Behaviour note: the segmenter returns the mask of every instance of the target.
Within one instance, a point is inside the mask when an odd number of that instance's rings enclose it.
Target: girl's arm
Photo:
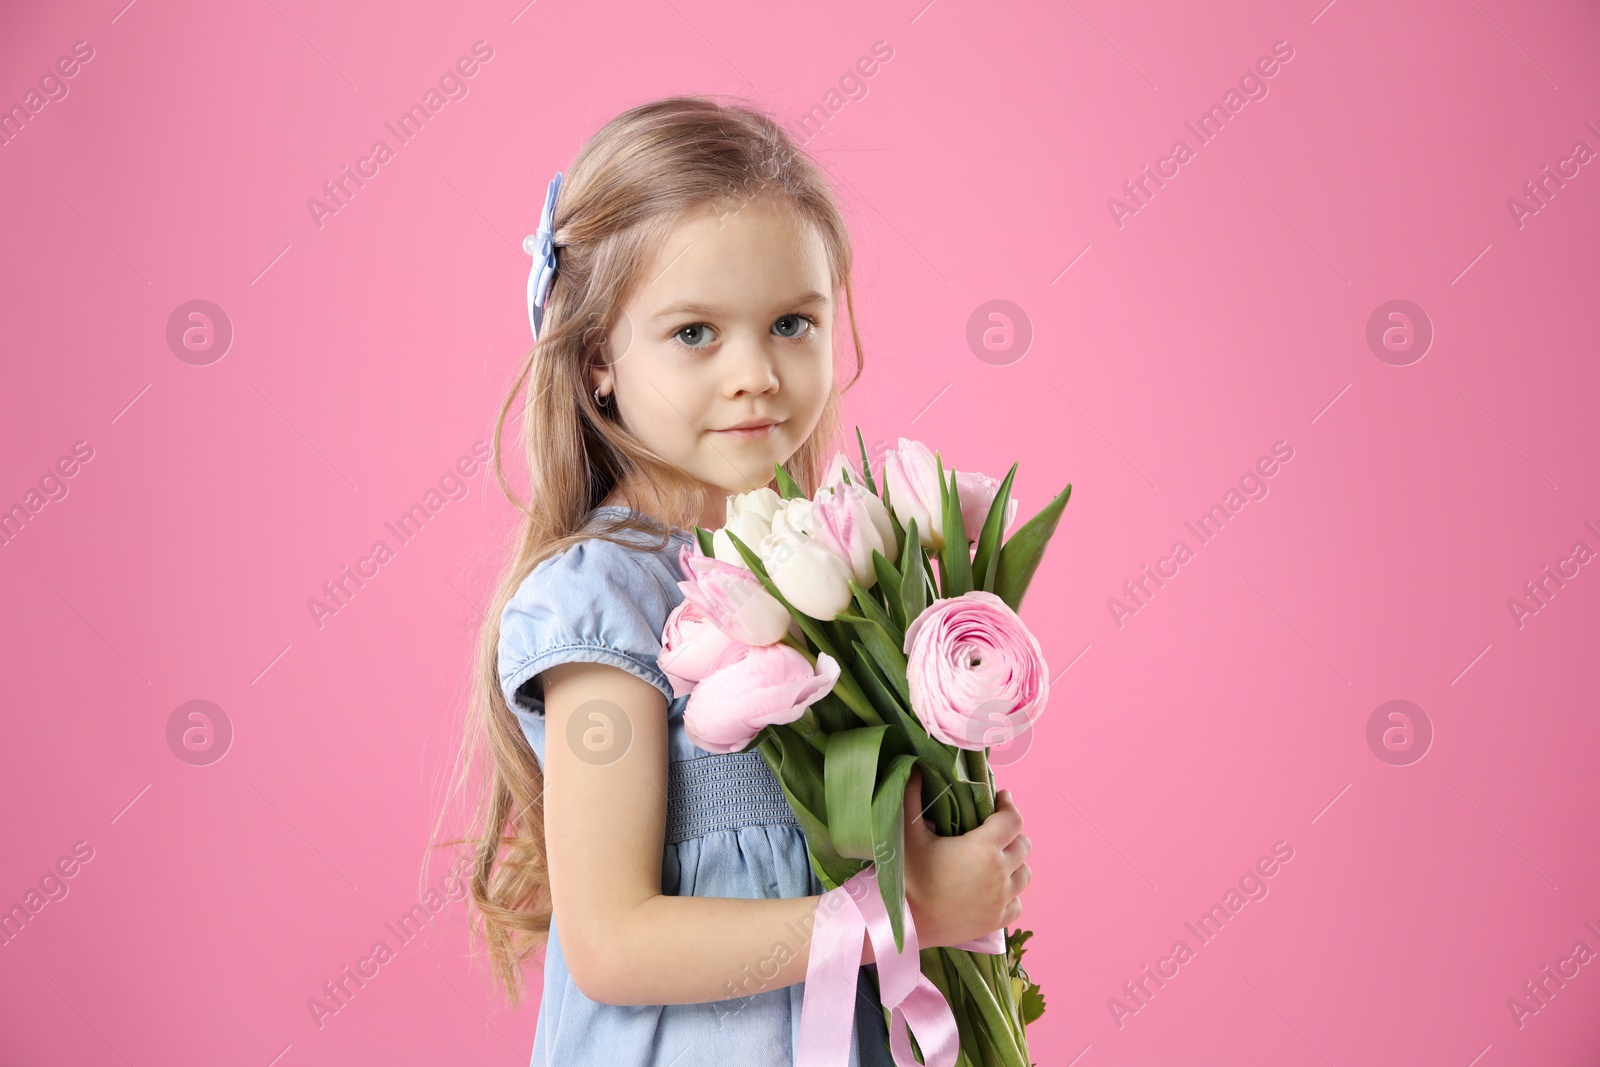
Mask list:
[[[820,897],[745,899],[663,895],[661,880],[667,801],[667,705],[659,689],[618,668],[595,663],[566,663],[543,671],[546,724],[544,817],[552,904],[569,970],[581,991],[592,1000],[614,1004],[671,1004],[711,1002],[785,987],[805,980],[814,916]],[[1013,921],[1021,911],[1016,896],[1027,883],[1027,839],[1020,834],[1021,819],[1007,798],[983,827],[959,838],[935,838],[919,819],[906,821],[908,899],[925,884],[951,888],[911,906],[924,947],[960,943]],[[864,941],[861,963],[874,962],[869,938]]]
[[[784,987],[803,980],[809,959],[810,928],[820,896],[755,900],[662,895],[661,881],[667,802],[667,706],[661,691],[619,668],[594,663],[567,663],[543,671],[546,724],[545,769],[545,833],[552,902],[569,970],[580,989],[591,999],[611,1004],[660,1004],[709,1002]]]

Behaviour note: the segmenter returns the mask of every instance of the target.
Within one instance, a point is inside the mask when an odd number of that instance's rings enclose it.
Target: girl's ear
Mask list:
[[[614,376],[609,368],[596,366],[590,369],[588,382],[591,395],[597,391],[602,400],[610,396],[614,390]]]

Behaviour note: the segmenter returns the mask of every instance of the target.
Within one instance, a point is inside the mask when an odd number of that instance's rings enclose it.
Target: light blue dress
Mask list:
[[[592,536],[539,563],[519,587],[502,614],[498,651],[499,681],[542,767],[545,761],[546,723],[534,675],[554,665],[577,660],[619,667],[658,687],[668,702],[668,808],[662,871],[663,894],[753,899],[800,897],[825,891],[808,863],[805,837],[768,765],[757,752],[714,754],[691,743],[682,721],[688,696],[677,698],[657,662],[666,617],[683,598],[676,556],[691,535],[673,530],[667,549],[657,552],[636,532],[626,548]],[[561,948],[558,913],[552,920],[531,1067],[656,1067],[794,1065],[805,983],[761,991],[761,960],[752,960],[743,987],[731,987],[727,1000],[696,1004],[617,1006],[591,1000],[573,983]],[[869,964],[858,972],[854,1042],[848,1067],[892,1067],[887,1030]],[[609,504],[592,511],[587,528],[631,509]],[[802,927],[782,937],[795,952],[810,931]]]

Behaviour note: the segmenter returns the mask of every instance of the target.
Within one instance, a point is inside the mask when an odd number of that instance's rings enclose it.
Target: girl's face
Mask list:
[[[832,330],[835,301],[823,241],[811,224],[794,222],[763,201],[700,209],[671,233],[608,336],[609,366],[595,370],[591,385],[612,398],[625,425],[640,441],[702,482],[707,493],[703,527],[722,526],[725,496],[769,484],[775,467],[796,452],[816,427],[833,386]],[[742,432],[729,431],[754,421],[772,425]]]

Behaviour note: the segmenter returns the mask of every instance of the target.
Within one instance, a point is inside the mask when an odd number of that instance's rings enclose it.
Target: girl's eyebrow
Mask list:
[[[689,314],[719,317],[726,313],[723,308],[694,301],[676,301],[663,307],[653,314],[653,318],[658,319],[680,314]],[[827,295],[814,291],[808,291],[783,303],[783,307],[803,307],[827,302]]]

